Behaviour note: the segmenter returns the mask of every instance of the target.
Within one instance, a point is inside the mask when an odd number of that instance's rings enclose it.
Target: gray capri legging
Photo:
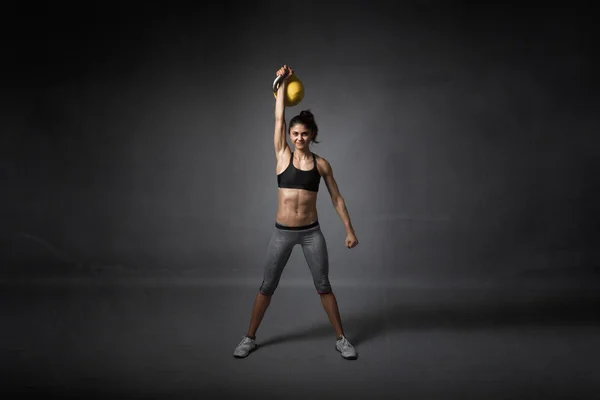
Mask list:
[[[265,264],[263,281],[260,287],[260,292],[265,295],[269,296],[274,293],[278,285],[283,271],[288,261],[293,249],[297,244],[301,245],[306,260],[310,269],[315,287],[319,294],[326,294],[332,291],[328,276],[329,270],[329,264],[327,248],[325,238],[321,231],[318,220],[309,225],[300,227],[287,227],[276,223],[268,246],[267,255],[267,260]]]

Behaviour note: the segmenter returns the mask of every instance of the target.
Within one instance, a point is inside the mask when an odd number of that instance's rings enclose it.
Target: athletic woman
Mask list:
[[[286,131],[284,93],[289,78],[294,72],[289,66],[285,65],[277,71],[276,75],[285,77],[277,90],[275,105],[275,120],[274,141],[278,187],[278,207],[275,224],[269,244],[262,283],[255,299],[249,327],[246,335],[234,351],[234,357],[243,358],[258,347],[255,335],[279,282],[281,275],[295,245],[301,245],[306,260],[311,272],[315,288],[320,296],[321,302],[336,333],[336,348],[345,359],[356,359],[357,355],[355,349],[345,336],[337,303],[328,276],[329,268],[327,246],[319,225],[316,205],[320,179],[323,177],[334,206],[344,225],[347,233],[345,245],[350,249],[355,247],[358,243],[348,212],[333,175],[332,168],[327,160],[311,152],[308,146],[313,142],[317,143],[318,129],[312,113],[308,110],[303,111],[290,120],[289,135],[295,151],[291,151],[286,139]]]

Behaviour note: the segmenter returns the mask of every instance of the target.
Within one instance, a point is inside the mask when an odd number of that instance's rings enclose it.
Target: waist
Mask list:
[[[276,221],[275,223],[275,227],[282,230],[294,230],[292,231],[304,230],[313,228],[317,226],[319,226],[319,224],[318,220],[315,221],[307,225],[297,226],[289,226],[283,225]]]

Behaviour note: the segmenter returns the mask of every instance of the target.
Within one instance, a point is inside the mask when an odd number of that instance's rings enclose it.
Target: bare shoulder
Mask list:
[[[315,153],[315,155],[317,162],[317,169],[321,176],[327,176],[332,174],[332,169],[331,165],[325,158],[320,156]]]
[[[291,156],[291,151],[290,147],[286,145],[287,146],[284,146],[282,150],[276,153],[277,162],[286,161],[287,159],[288,163]]]

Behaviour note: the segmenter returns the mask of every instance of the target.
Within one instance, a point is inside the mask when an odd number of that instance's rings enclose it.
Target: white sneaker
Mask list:
[[[343,358],[351,360],[357,359],[357,354],[355,349],[345,336],[342,336],[342,338],[336,341],[336,350],[340,352]]]
[[[255,341],[255,340],[246,336],[242,340],[238,345],[235,350],[233,354],[234,357],[239,358],[243,358],[249,355],[249,353],[256,349],[258,346]]]

